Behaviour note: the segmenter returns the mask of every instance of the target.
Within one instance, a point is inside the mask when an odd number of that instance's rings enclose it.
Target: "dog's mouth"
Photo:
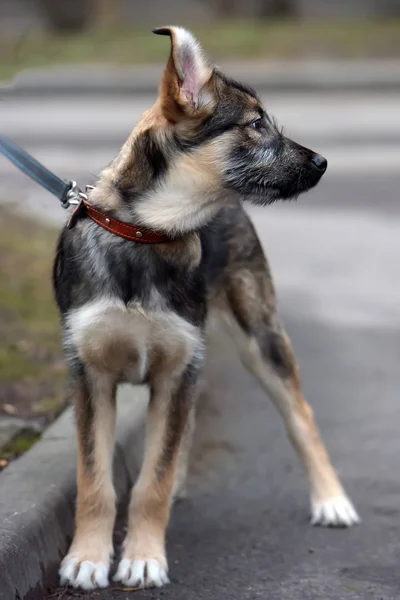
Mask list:
[[[325,172],[327,167],[326,159],[312,151],[302,147],[288,140],[283,154],[265,164],[245,163],[243,161],[232,167],[226,172],[226,182],[229,188],[238,192],[243,199],[258,205],[267,205],[282,200],[296,200],[298,196],[310,190],[316,186]]]
[[[251,203],[265,206],[280,201],[296,201],[300,195],[307,192],[317,185],[318,181],[311,181],[303,177],[299,176],[299,180],[294,186],[293,184],[277,185],[255,183],[250,181],[244,196],[246,200],[250,201]]]
[[[290,199],[288,198],[283,198],[279,190],[271,187],[260,184],[254,184],[250,182],[246,193],[244,197],[245,200],[257,205],[265,206],[271,204],[278,201],[282,199]]]
[[[302,194],[307,192],[315,187],[319,182],[326,170],[326,160],[323,168],[316,168],[313,164],[309,166],[303,166],[299,169],[297,174],[292,176],[290,180],[282,181],[270,179],[263,181],[260,177],[256,180],[251,178],[247,180],[245,195],[248,200],[255,204],[266,205],[282,200],[295,201]]]

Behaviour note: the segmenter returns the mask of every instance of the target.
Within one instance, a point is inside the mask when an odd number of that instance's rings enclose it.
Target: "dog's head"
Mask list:
[[[285,137],[265,110],[257,95],[253,90],[226,77],[206,59],[201,48],[190,32],[178,27],[163,27],[153,32],[171,37],[171,54],[161,83],[158,101],[153,108],[144,115],[113,165],[115,183],[125,196],[131,199],[137,217],[141,222],[158,229],[186,231],[204,224],[215,212],[227,196],[235,192],[242,198],[263,205],[282,199],[294,198],[316,185],[327,168],[327,161],[323,157]]]

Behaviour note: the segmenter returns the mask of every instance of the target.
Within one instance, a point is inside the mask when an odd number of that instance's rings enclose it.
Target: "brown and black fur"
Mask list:
[[[88,201],[112,217],[170,235],[170,243],[140,244],[117,237],[85,217],[61,234],[54,269],[55,291],[64,326],[65,349],[75,387],[78,446],[78,499],[75,538],[61,568],[61,581],[88,589],[107,585],[115,510],[115,497],[111,471],[117,386],[121,382],[146,383],[150,390],[145,451],[141,473],[132,493],[128,532],[116,578],[128,586],[159,586],[168,581],[165,536],[173,496],[185,485],[186,457],[194,422],[194,406],[205,353],[204,333],[210,308],[219,313],[237,344],[244,364],[255,375],[281,413],[289,435],[310,480],[312,519],[317,524],[346,526],[359,520],[333,469],[313,419],[312,411],[301,393],[299,372],[289,341],[276,312],[275,295],[269,267],[253,227],[241,204],[242,199],[265,205],[277,200],[293,198],[317,184],[326,169],[326,159],[286,138],[267,114],[254,90],[229,79],[208,64],[192,35],[179,28],[164,28],[156,32],[171,36],[172,50],[156,104],[143,117],[113,163],[103,171]]]

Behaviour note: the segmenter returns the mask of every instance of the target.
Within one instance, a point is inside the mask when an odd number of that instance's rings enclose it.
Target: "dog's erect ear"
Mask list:
[[[154,29],[153,33],[171,37],[171,54],[162,80],[160,92],[162,106],[165,116],[170,120],[175,121],[184,116],[195,116],[206,108],[211,109],[212,100],[210,89],[205,91],[204,87],[211,79],[213,70],[205,57],[199,44],[191,33],[180,27],[169,26]]]

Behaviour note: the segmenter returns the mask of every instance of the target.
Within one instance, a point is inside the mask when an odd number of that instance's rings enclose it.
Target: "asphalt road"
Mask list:
[[[272,96],[267,102],[291,136],[325,154],[331,164],[318,189],[294,203],[250,211],[269,257],[275,277],[282,314],[302,369],[304,387],[334,462],[364,522],[347,532],[312,528],[307,523],[308,503],[306,483],[276,413],[256,384],[239,365],[228,344],[218,338],[211,360],[208,393],[201,406],[190,479],[190,498],[175,507],[168,539],[171,585],[161,590],[136,593],[135,598],[243,600],[249,599],[394,600],[400,598],[400,508],[399,441],[400,419],[399,387],[400,373],[400,220],[399,177],[400,155],[400,98],[395,96],[334,96]],[[100,99],[91,105],[77,100],[2,104],[2,130],[26,146],[60,174],[85,183],[111,157],[148,100]],[[3,199],[23,210],[41,206],[44,218],[59,224],[65,217],[55,200],[35,188],[1,159],[0,174],[3,185]],[[128,592],[116,590],[91,594],[100,600],[131,597]]]

